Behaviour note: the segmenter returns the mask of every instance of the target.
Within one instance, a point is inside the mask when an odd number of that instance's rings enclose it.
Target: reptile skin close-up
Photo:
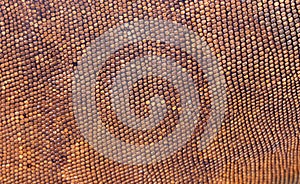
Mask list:
[[[94,0],[0,0],[0,184],[118,184],[136,183],[179,184],[234,183],[300,184],[300,93],[300,59],[299,55],[300,35],[300,0]]]

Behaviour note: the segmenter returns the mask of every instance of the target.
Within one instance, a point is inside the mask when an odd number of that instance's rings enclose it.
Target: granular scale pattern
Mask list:
[[[1,0],[0,5],[0,119],[0,183],[172,183],[299,183],[300,168],[299,137],[299,116],[300,63],[299,54],[300,30],[300,2],[296,0],[235,0],[175,1],[171,0],[137,1],[49,0]],[[106,137],[97,131],[101,128],[124,144],[141,148],[157,145],[170,135],[180,135],[185,142],[168,141],[167,147],[145,156],[127,158],[133,150],[123,150],[110,141],[99,144]],[[218,110],[224,108],[224,114],[217,129],[211,120]],[[91,109],[76,106],[76,102],[94,103],[98,114],[94,116]],[[118,29],[120,34],[110,34],[108,48],[100,44],[103,36]],[[184,119],[197,118],[185,121],[193,125],[191,134],[183,128],[178,130]],[[94,80],[79,68],[91,71],[97,69]],[[94,121],[95,117],[101,119],[97,126],[81,123]],[[157,155],[167,153],[169,148],[174,148],[173,152],[159,160]],[[79,81],[81,89],[74,89],[74,81]],[[205,143],[206,134],[215,135]],[[84,94],[88,91],[92,91],[91,100]],[[144,158],[153,161],[145,163],[138,158]],[[165,25],[181,25],[169,29]],[[88,118],[78,116],[78,112],[85,114]],[[104,51],[109,57],[101,57]],[[224,92],[226,104],[221,97]],[[120,159],[115,155],[126,155]],[[186,88],[191,82],[193,87]],[[159,33],[166,34],[160,37]]]

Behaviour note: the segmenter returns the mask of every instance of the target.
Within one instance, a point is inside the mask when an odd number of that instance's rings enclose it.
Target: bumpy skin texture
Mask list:
[[[289,1],[261,0],[234,1],[230,0],[200,1],[96,1],[89,0],[61,1],[52,0],[38,1],[15,1],[5,0],[0,2],[0,82],[1,86],[0,101],[0,183],[228,183],[298,183],[300,174],[299,117],[300,64],[299,55],[300,31],[300,2],[296,0]],[[221,127],[213,142],[200,152],[197,148],[197,136],[201,135],[200,127],[196,130],[194,138],[175,154],[162,162],[143,166],[131,166],[118,163],[104,157],[99,153],[85,140],[77,126],[72,108],[72,88],[73,72],[92,41],[109,29],[136,19],[154,19],[154,18],[177,21],[198,33],[206,42],[222,66],[227,83],[227,110]],[[207,86],[203,84],[199,91],[205,95]],[[205,112],[207,99],[203,97],[202,104]],[[123,130],[115,129],[120,137]],[[204,116],[201,121],[206,122]]]

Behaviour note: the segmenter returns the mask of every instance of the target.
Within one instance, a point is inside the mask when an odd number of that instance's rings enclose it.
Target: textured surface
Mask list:
[[[0,183],[200,183],[299,183],[300,168],[299,137],[300,67],[299,52],[300,34],[300,4],[298,0],[284,1],[267,0],[177,1],[135,1],[49,0],[21,1],[1,0],[0,5],[0,121]],[[116,28],[125,23],[138,20],[154,20],[154,19],[175,21],[195,32],[203,39],[222,68],[225,77],[227,102],[225,114],[222,124],[213,140],[203,149],[198,149],[199,142],[211,111],[211,91],[205,74],[194,58],[183,49],[154,40],[144,40],[123,47],[110,57],[99,72],[95,89],[95,97],[99,115],[105,121],[104,125],[111,134],[129,144],[138,144],[145,145],[157,142],[172,132],[179,121],[181,108],[179,91],[172,85],[172,81],[149,75],[132,84],[129,100],[137,118],[151,117],[157,107],[151,109],[150,99],[158,95],[163,99],[162,106],[166,108],[161,120],[153,129],[145,131],[130,128],[116,118],[116,114],[110,104],[109,85],[110,80],[123,66],[134,58],[146,55],[154,55],[171,58],[194,79],[199,97],[200,113],[195,130],[190,140],[179,150],[165,159],[152,164],[136,165],[122,164],[106,157],[95,149],[85,137],[75,118],[72,95],[72,84],[76,67],[89,55],[88,51],[93,42],[111,28]],[[176,80],[181,80],[181,76],[175,76]],[[87,130],[95,128],[88,125]]]

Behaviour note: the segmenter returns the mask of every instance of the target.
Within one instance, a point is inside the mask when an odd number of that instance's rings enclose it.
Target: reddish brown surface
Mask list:
[[[288,2],[258,1],[248,1],[242,4],[238,1],[201,1],[197,3],[172,1],[138,1],[134,2],[118,1],[91,1],[87,0],[69,1],[9,1],[0,1],[0,85],[1,89],[0,98],[0,183],[155,183],[190,183],[194,182],[213,183],[259,183],[270,183],[287,181],[299,176],[299,127],[299,71],[300,5],[299,1]],[[72,76],[76,62],[80,60],[90,42],[109,28],[135,19],[145,19],[155,18],[173,20],[188,26],[205,39],[223,67],[227,83],[228,108],[222,127],[213,143],[200,153],[197,149],[196,139],[189,142],[184,148],[163,162],[146,166],[135,167],[120,164],[105,158],[95,151],[82,136],[76,124],[72,110],[71,87]]]

